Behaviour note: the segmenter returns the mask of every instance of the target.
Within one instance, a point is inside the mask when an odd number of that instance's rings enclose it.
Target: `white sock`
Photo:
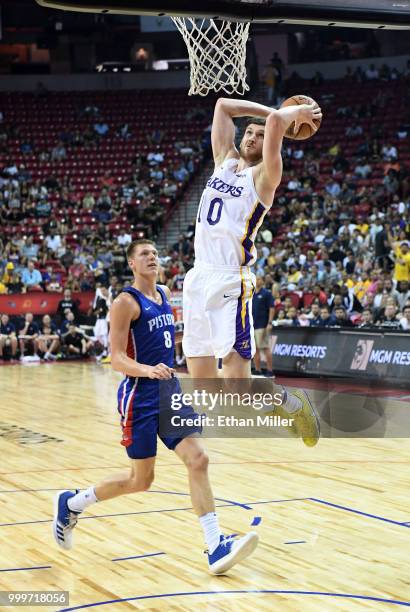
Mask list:
[[[98,500],[96,497],[94,487],[91,487],[87,489],[78,493],[67,501],[67,505],[69,509],[74,512],[80,513],[91,504],[98,502]]]
[[[291,394],[283,387],[283,407],[286,412],[290,413],[294,413],[302,408],[302,404],[301,400],[297,397]]]
[[[211,512],[199,517],[201,525],[203,529],[205,541],[208,548],[209,554],[212,554],[218,546],[220,542],[221,531],[219,525],[218,518],[215,512]]]

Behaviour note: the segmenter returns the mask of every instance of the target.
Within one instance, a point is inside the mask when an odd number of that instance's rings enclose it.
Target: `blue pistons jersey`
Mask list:
[[[173,448],[180,439],[161,436],[159,430],[159,421],[160,403],[167,408],[168,400],[173,393],[180,393],[181,389],[177,378],[173,376],[171,380],[164,381],[145,377],[132,377],[127,375],[120,384],[118,391],[118,411],[121,417],[122,435],[121,445],[125,446],[129,457],[137,459],[156,455],[156,439],[158,434],[169,449]],[[161,363],[173,368],[175,342],[174,319],[172,309],[162,288],[157,285],[157,290],[163,299],[161,304],[156,303],[133,287],[127,287],[124,291],[133,297],[140,307],[140,317],[130,324],[127,347],[127,356],[139,363],[154,366]]]
[[[127,349],[127,356],[139,363],[154,366],[161,362],[173,368],[175,343],[174,320],[172,310],[163,290],[159,286],[157,289],[162,298],[162,304],[158,304],[145,296],[139,291],[131,286],[123,290],[133,297],[140,306],[140,317],[131,323],[129,331]],[[120,385],[118,392],[118,408],[121,415],[126,419],[134,401],[143,408],[158,407],[159,381],[144,377],[138,378],[126,376]]]

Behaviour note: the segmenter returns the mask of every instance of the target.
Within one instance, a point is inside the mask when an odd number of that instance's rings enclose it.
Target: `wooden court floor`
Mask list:
[[[205,440],[211,459],[211,474],[221,525],[225,532],[245,532],[256,522],[261,542],[254,555],[222,578],[208,575],[201,530],[190,508],[185,470],[174,455],[159,445],[156,479],[151,491],[94,505],[82,515],[74,534],[75,547],[66,553],[56,546],[51,532],[52,501],[55,491],[64,488],[84,488],[128,466],[126,455],[119,443],[120,435],[115,402],[119,376],[108,367],[82,363],[72,365],[8,366],[0,367],[0,590],[69,590],[69,606],[27,607],[31,610],[72,610],[93,609],[105,612],[124,612],[130,610],[264,610],[284,612],[390,610],[410,606],[410,576],[408,567],[410,535],[409,479],[410,447],[408,439],[322,439],[317,447],[309,450],[298,439],[267,439]]]

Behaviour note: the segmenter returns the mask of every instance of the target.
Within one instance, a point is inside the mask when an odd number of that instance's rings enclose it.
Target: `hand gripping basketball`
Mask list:
[[[287,99],[281,104],[281,108],[293,105],[300,105],[299,113],[297,118],[289,127],[285,134],[285,136],[291,139],[302,140],[307,139],[317,132],[321,124],[322,118],[322,114],[321,109],[317,103],[310,97],[303,95],[296,95]]]

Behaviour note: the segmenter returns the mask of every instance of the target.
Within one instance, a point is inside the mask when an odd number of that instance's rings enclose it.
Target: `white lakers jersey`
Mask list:
[[[261,203],[257,195],[254,184],[251,167],[240,172],[236,172],[239,159],[229,158],[224,161],[222,165],[217,167],[206,185],[201,198],[197,216],[195,238],[195,258],[200,262],[221,266],[248,266],[253,264],[256,258],[256,250],[254,244],[255,237],[267,211],[268,207]]]

